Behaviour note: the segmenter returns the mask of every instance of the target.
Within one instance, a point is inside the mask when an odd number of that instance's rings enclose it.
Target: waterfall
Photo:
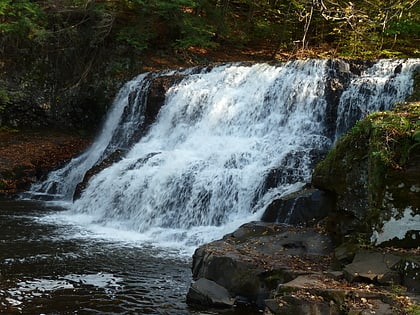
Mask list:
[[[85,174],[95,163],[99,162],[103,159],[106,149],[112,150],[111,148],[119,146],[119,140],[115,141],[116,135],[122,133],[119,131],[124,124],[121,120],[124,110],[128,104],[128,97],[132,91],[140,87],[141,91],[146,74],[142,74],[131,81],[130,81],[121,88],[114,101],[110,111],[99,135],[92,145],[82,154],[72,159],[70,163],[59,169],[50,173],[48,177],[45,181],[34,184],[28,193],[33,199],[70,199],[73,195],[74,190],[77,184],[82,181]]]
[[[406,61],[398,60],[386,60],[375,63],[372,67],[361,73],[361,75],[354,77],[348,89],[343,92],[339,102],[336,139],[349,129],[362,117],[372,112],[387,110],[391,109],[395,103],[403,101],[412,91],[412,70],[420,64],[418,58]]]
[[[360,74],[347,73],[351,78],[345,85],[338,104],[330,104],[327,96],[329,73],[334,64],[326,60],[293,61],[278,65],[258,64],[249,65],[235,64],[222,65],[211,68],[144,74],[127,83],[118,94],[100,135],[90,148],[63,168],[50,174],[47,180],[32,187],[31,195],[48,195],[55,199],[70,200],[76,186],[91,167],[99,163],[117,149],[123,149],[121,159],[93,176],[79,199],[68,206],[73,214],[81,215],[92,224],[138,232],[153,239],[170,240],[188,244],[200,243],[222,235],[240,224],[259,217],[264,207],[274,198],[298,189],[310,181],[313,164],[322,157],[333,144],[337,137],[366,112],[386,109],[397,101],[402,101],[410,94],[412,87],[411,73],[419,60],[380,60]],[[145,103],[150,82],[159,77],[173,75],[182,76],[167,90],[164,103],[152,124],[145,127]],[[332,105],[335,109],[334,129],[338,134],[331,136],[330,115]],[[394,74],[398,65],[403,69]]]

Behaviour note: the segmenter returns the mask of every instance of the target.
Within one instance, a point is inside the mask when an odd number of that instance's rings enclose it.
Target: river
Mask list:
[[[0,200],[0,314],[173,314],[210,314],[257,314],[252,310],[236,310],[225,312],[218,310],[202,310],[190,308],[184,300],[191,280],[190,256],[175,250],[145,245],[135,240],[135,236],[115,240],[77,225],[66,223],[57,219],[64,210],[41,202],[25,201]]]
[[[259,219],[269,203],[311,182],[313,166],[355,122],[370,112],[389,109],[397,102],[403,101],[412,91],[412,74],[420,60],[404,60],[382,60],[352,71],[356,65],[336,60],[293,61],[276,65],[260,64],[251,65],[231,64],[199,69],[143,74],[124,85],[117,96],[100,133],[90,148],[62,168],[50,173],[46,180],[32,186],[25,198],[51,200],[47,203],[31,201],[1,201],[0,206],[1,225],[0,262],[0,307],[2,313],[15,314],[217,314],[221,311],[191,309],[184,301],[191,279],[191,256],[195,248],[231,232],[244,223]],[[166,80],[173,80],[155,117],[148,116],[150,87]],[[73,202],[74,193],[87,172],[116,154],[120,157],[92,176],[77,200]],[[243,310],[235,311],[239,314],[248,314]]]

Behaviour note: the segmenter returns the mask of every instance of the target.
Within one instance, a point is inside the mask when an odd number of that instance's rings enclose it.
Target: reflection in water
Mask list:
[[[190,265],[190,258],[164,249],[127,242],[114,242],[85,236],[89,233],[76,226],[57,225],[52,223],[45,223],[44,216],[61,210],[45,206],[39,203],[9,200],[0,202],[0,314],[218,314],[222,311],[202,311],[190,309],[185,302],[185,298],[191,278]],[[242,310],[237,314],[246,314]]]

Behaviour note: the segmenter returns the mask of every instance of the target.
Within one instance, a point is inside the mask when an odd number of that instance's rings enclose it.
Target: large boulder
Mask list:
[[[418,246],[417,238],[420,234],[420,184],[419,180],[420,168],[420,127],[418,123],[420,115],[420,103],[401,104],[393,111],[372,114],[358,124],[337,143],[336,147],[327,155],[326,159],[319,163],[314,170],[312,182],[315,187],[327,191],[334,205],[333,210],[328,217],[328,231],[334,236],[336,241],[341,242],[350,240],[386,245],[396,245],[409,248]]]
[[[187,295],[187,302],[201,305],[205,306],[209,306],[230,307],[234,305],[235,299],[232,298],[227,290],[213,281],[203,278],[201,278],[196,281],[192,283]]]
[[[325,270],[329,267],[330,257],[332,246],[330,238],[311,228],[302,228],[258,222],[253,222],[244,225],[232,234],[228,234],[222,239],[199,247],[194,253],[192,267],[193,279],[197,280],[202,278],[210,280],[227,289],[231,295],[257,305],[262,305],[279,283],[288,282],[297,276],[308,272]]]
[[[267,207],[262,216],[261,221],[266,222],[285,223],[295,225],[305,225],[309,226],[326,217],[332,210],[333,204],[330,198],[328,197],[326,192],[311,188],[307,188],[297,192],[286,195],[272,201]]]
[[[400,275],[396,269],[401,262],[402,258],[398,256],[388,253],[383,253],[376,251],[361,251],[356,254],[352,263],[345,266],[343,270],[345,278],[350,282],[353,282],[357,280],[362,280],[370,282],[376,282],[380,284],[401,284],[401,279]]]

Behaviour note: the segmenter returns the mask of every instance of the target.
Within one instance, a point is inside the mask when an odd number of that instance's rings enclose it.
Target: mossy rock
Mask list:
[[[352,238],[353,241],[370,242],[373,231],[381,232],[383,225],[391,219],[399,219],[407,209],[411,209],[413,217],[420,212],[420,203],[420,102],[399,104],[393,111],[379,112],[371,114],[354,126],[351,131],[341,138],[334,149],[330,151],[326,158],[315,167],[313,178],[313,185],[318,188],[332,192],[335,199],[335,207],[328,219],[327,226],[339,242]]]

